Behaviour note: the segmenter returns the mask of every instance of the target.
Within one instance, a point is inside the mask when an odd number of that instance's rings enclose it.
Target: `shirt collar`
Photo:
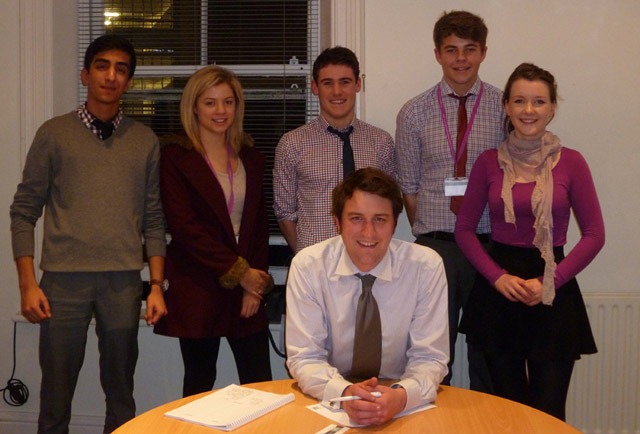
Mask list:
[[[457,95],[459,96],[463,96],[471,94],[474,95],[478,95],[480,90],[481,84],[482,82],[478,76],[476,81],[465,95]],[[443,77],[440,84],[442,95],[456,94],[453,90]]]
[[[88,111],[86,107],[86,103],[79,105],[77,109],[77,113],[79,117],[86,127],[93,130],[96,127],[93,127],[92,122],[96,117]],[[120,107],[116,116],[112,121],[114,126],[114,130],[116,130],[121,122],[123,117],[123,113]]]
[[[323,130],[327,131],[327,128],[332,125],[327,122],[325,118],[321,115],[318,116],[321,127]],[[349,124],[344,128],[338,130],[341,131],[345,131],[351,126],[353,126],[355,131],[356,118],[354,117]]]
[[[393,275],[392,270],[391,243],[382,259],[373,269],[366,273],[358,269],[349,256],[341,239],[340,241],[340,252],[336,269],[334,274],[341,276],[349,276],[357,274],[369,274],[373,275],[378,279],[387,281],[391,281]]]

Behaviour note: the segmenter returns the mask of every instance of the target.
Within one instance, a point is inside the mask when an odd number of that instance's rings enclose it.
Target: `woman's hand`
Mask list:
[[[242,305],[240,315],[243,318],[249,318],[257,313],[262,302],[262,298],[257,296],[254,294],[244,290],[243,293]]]
[[[513,302],[521,302],[527,304],[535,293],[527,285],[526,281],[520,277],[508,274],[504,274],[495,281],[494,286],[504,297]]]
[[[245,273],[241,280],[240,279],[240,284],[245,291],[250,293],[261,299],[270,281],[270,277],[268,273],[259,269],[249,268]]]
[[[528,301],[524,302],[529,306],[534,306],[542,302],[542,284],[540,280],[536,278],[525,281],[525,286],[528,290],[530,294]]]
[[[266,289],[270,282],[270,278],[269,274],[259,269],[249,268],[240,281],[240,285],[244,289],[240,316],[244,318],[248,318],[256,314],[261,304]]]

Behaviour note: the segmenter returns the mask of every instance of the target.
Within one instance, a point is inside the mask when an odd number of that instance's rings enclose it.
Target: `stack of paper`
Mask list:
[[[285,395],[257,390],[232,384],[224,388],[170,411],[165,414],[166,416],[226,431],[230,431],[272,411],[294,400],[294,394],[290,393]]]

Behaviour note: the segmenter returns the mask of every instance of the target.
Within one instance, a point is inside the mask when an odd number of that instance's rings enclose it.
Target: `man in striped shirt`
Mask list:
[[[459,192],[451,192],[453,179],[464,184],[474,162],[484,150],[496,147],[504,138],[503,128],[504,114],[501,101],[502,91],[480,80],[478,74],[479,68],[487,53],[486,41],[488,30],[482,18],[465,11],[454,11],[444,14],[436,23],[434,29],[435,56],[443,71],[443,79],[432,88],[408,101],[397,115],[396,152],[400,185],[403,191],[407,215],[417,243],[433,248],[442,256],[447,276],[449,291],[450,369],[453,363],[455,343],[458,331],[459,312],[471,290],[476,272],[457,246],[453,235],[456,219],[453,195],[460,199]],[[492,391],[483,357],[469,348],[469,371],[472,389],[487,392]],[[488,243],[490,228],[486,210],[478,226],[479,238]],[[458,135],[461,103],[466,111],[466,127],[460,128],[465,131]],[[451,371],[442,383],[450,384]]]
[[[274,195],[274,210],[282,232],[292,251],[297,252],[303,248],[337,235],[336,229],[331,215],[331,192],[344,178],[343,156],[344,142],[339,135],[346,134],[353,153],[354,169],[369,167],[379,168],[396,178],[394,147],[393,139],[387,132],[355,118],[356,94],[361,90],[361,83],[358,59],[352,51],[343,47],[333,47],[323,51],[314,62],[313,69],[312,91],[320,100],[320,116],[305,125],[283,135],[277,147],[273,173]]]

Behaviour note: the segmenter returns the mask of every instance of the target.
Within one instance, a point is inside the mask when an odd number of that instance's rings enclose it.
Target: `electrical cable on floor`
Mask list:
[[[11,377],[8,381],[6,387],[0,390],[2,393],[4,401],[11,406],[19,406],[23,405],[28,401],[29,395],[29,391],[26,385],[21,380],[14,378],[16,366],[16,324],[14,321],[13,340],[13,367]]]

